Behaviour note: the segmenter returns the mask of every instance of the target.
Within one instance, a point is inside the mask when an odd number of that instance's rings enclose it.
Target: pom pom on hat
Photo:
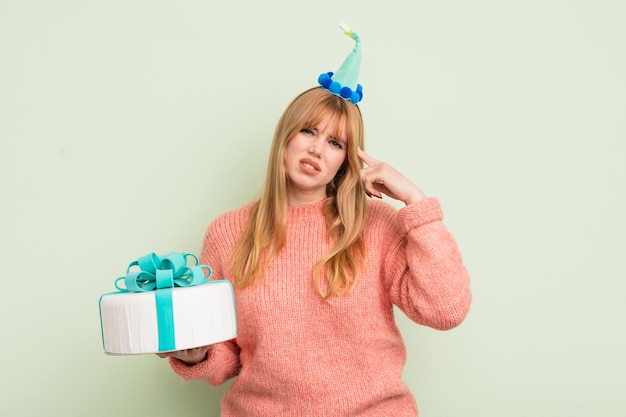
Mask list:
[[[353,31],[343,22],[340,26],[344,33],[355,41],[355,45],[352,51],[346,58],[336,73],[331,72],[323,73],[318,77],[318,83],[325,89],[355,104],[361,101],[363,97],[362,87],[358,82],[358,78],[362,56],[360,39],[358,35]]]

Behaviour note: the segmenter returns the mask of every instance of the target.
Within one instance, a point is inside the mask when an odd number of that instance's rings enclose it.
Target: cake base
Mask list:
[[[170,350],[180,350],[209,345],[236,338],[236,317],[232,284],[226,280],[214,280],[201,285],[183,288],[177,287],[172,289],[175,349]],[[106,354],[115,355],[131,355],[168,352],[168,350],[159,350],[159,335],[155,295],[155,291],[134,293],[130,292],[120,292],[105,294],[100,298],[100,312],[103,346]]]

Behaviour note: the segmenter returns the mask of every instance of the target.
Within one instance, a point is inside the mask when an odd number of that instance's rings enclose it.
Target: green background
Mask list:
[[[215,216],[256,196],[261,186],[274,125],[287,103],[299,92],[316,84],[318,73],[336,70],[354,44],[337,29],[342,20],[360,34],[364,52],[362,72],[367,149],[374,158],[389,162],[442,202],[448,226],[457,239],[472,277],[474,304],[465,324],[447,333],[419,327],[397,314],[409,353],[405,376],[425,417],[617,416],[626,414],[623,392],[626,382],[624,319],[626,315],[624,258],[626,166],[626,4],[622,1],[314,1],[50,1],[0,1],[0,249],[2,264],[0,415],[13,416],[218,416],[223,389],[181,380],[157,356],[115,357],[103,355],[97,303],[132,259],[149,252],[199,251],[205,227]]]

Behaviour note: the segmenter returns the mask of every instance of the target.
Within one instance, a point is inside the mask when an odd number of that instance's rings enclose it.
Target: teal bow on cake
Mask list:
[[[198,259],[194,254],[188,253],[171,252],[171,253],[161,256],[154,253],[150,253],[139,258],[129,264],[125,276],[116,279],[115,286],[120,292],[147,292],[155,290],[155,299],[157,314],[159,345],[159,352],[176,350],[172,293],[173,287],[186,287],[204,284],[208,281],[212,273],[211,267],[204,265],[200,265]],[[123,279],[125,288],[118,285]],[[188,266],[190,257],[194,265]]]

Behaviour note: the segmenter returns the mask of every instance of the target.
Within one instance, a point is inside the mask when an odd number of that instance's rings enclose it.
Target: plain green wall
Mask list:
[[[443,204],[447,224],[459,242],[472,278],[474,305],[465,324],[447,333],[419,327],[398,316],[409,352],[405,376],[425,417],[624,416],[626,283],[624,268],[626,191],[626,7],[624,1],[325,1],[78,1],[0,1],[0,6],[0,127],[2,296],[0,318],[2,326],[0,412],[2,416],[217,416],[224,387],[215,389],[198,382],[182,383],[157,356],[109,357],[102,352],[97,301],[131,260],[150,251],[199,251],[205,226],[218,214],[254,198],[261,185],[273,127],[290,98],[314,84],[319,73],[336,69],[353,45],[336,27],[344,20],[360,34],[364,49],[363,76],[367,149],[374,157],[392,163]]]

